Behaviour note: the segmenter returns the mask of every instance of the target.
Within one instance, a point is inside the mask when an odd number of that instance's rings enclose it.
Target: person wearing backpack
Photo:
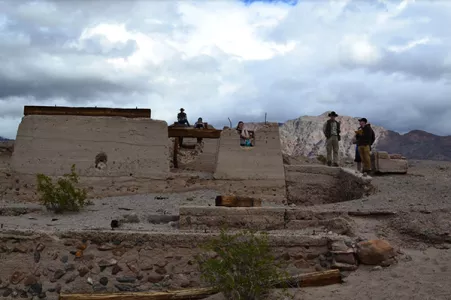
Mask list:
[[[371,166],[371,147],[375,140],[375,134],[371,126],[368,122],[366,118],[360,118],[359,121],[361,129],[356,132],[356,139],[360,156],[363,164],[362,169],[362,173],[367,173],[371,172],[372,167]]]

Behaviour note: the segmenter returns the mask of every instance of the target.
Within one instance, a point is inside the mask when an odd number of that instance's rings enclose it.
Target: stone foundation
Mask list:
[[[399,154],[388,154],[388,152],[379,151],[372,155],[372,164],[373,170],[379,173],[398,173],[403,174],[407,173],[408,169],[408,162],[405,157]]]
[[[369,193],[373,190],[371,183],[371,177],[365,177],[353,170],[345,168],[337,168],[320,165],[295,165],[293,166],[285,166],[285,170],[287,185],[287,196],[289,203],[293,203],[297,205],[312,205],[323,204],[347,201],[358,199]]]
[[[130,232],[69,232],[53,235],[45,233],[19,232],[0,233],[0,296],[6,297],[10,296],[28,298],[39,296],[57,300],[58,292],[77,293],[89,293],[131,291],[141,291],[196,287],[201,286],[195,256],[203,251],[198,246],[211,238],[213,234],[171,234],[157,233],[141,234]],[[270,242],[278,258],[285,261],[290,271],[294,273],[309,272],[330,267],[325,258],[334,239],[330,237],[312,236],[302,236],[270,235]]]

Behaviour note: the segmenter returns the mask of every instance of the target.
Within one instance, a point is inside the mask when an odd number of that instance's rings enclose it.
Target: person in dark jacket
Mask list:
[[[340,131],[341,133],[340,127],[340,123],[336,120],[337,114],[333,111],[328,114],[329,118],[323,127],[323,132],[326,138],[327,163],[328,166],[333,166],[338,167],[339,157],[339,151]]]
[[[361,128],[356,133],[357,143],[360,156],[363,164],[362,171],[363,173],[367,173],[371,172],[371,157],[370,153],[371,151],[371,147],[375,140],[375,135],[373,130],[368,122],[366,118],[360,118],[359,121]]]
[[[188,121],[186,113],[183,111],[185,111],[184,108],[181,108],[180,111],[177,116],[177,120],[178,124],[183,125],[191,126],[190,125]]]
[[[356,134],[353,140],[353,144],[355,144],[355,156],[354,163],[355,161],[357,165],[357,169],[360,173],[362,170],[362,162],[360,154],[358,148],[357,141],[358,137],[357,133],[361,130],[361,127],[359,127],[355,132]]]

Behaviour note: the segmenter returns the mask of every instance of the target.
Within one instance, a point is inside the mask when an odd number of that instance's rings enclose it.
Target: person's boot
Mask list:
[[[357,171],[361,172],[362,170],[362,163],[361,162],[357,162]]]
[[[335,162],[331,165],[334,167],[339,167],[339,164]]]
[[[329,160],[327,163],[327,166],[331,166],[332,164],[331,160],[330,162]]]

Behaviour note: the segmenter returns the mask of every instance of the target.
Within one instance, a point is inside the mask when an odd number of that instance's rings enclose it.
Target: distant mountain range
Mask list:
[[[4,138],[0,136],[0,141],[8,141],[11,139]]]
[[[373,148],[380,151],[386,151],[390,153],[398,153],[410,159],[451,161],[451,136],[439,136],[423,131],[415,130],[405,134],[401,134],[372,124],[372,127],[376,135],[376,140]],[[325,155],[325,140],[322,130],[322,126],[327,119],[328,112],[318,116],[303,116],[297,119],[286,121],[280,128],[282,151],[285,154],[293,157],[298,156],[315,157],[319,155]],[[353,158],[355,154],[355,145],[352,144],[354,133],[358,126],[358,118],[346,116],[341,116],[336,119],[341,122],[342,136],[340,144],[340,154],[344,157],[348,157]]]

